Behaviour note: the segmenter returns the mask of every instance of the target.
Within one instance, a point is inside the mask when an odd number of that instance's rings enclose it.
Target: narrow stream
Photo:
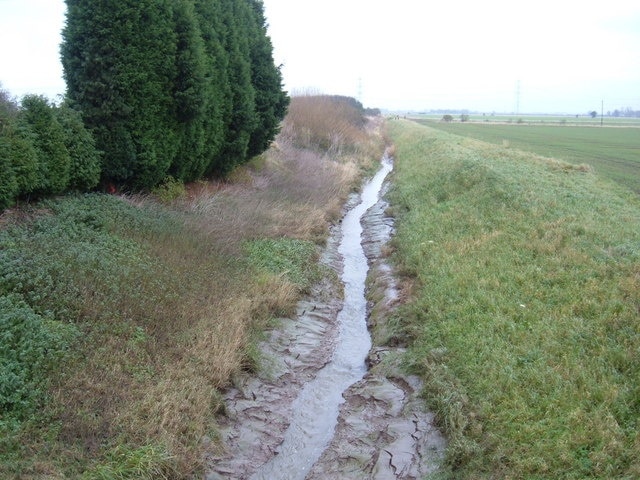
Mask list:
[[[363,378],[366,372],[365,359],[371,347],[371,341],[366,322],[367,306],[365,295],[365,282],[369,266],[361,244],[362,227],[360,221],[367,210],[377,203],[385,178],[392,169],[392,160],[384,157],[379,171],[363,188],[360,203],[347,212],[341,224],[341,238],[338,250],[343,260],[344,305],[338,315],[339,332],[335,350],[330,362],[320,370],[314,379],[307,383],[293,404],[293,417],[275,456],[252,475],[250,480],[303,480],[331,440],[336,426],[340,403],[344,402],[342,394],[348,387]]]

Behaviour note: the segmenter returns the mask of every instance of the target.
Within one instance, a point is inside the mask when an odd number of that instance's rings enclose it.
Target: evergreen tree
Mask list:
[[[0,211],[1,211],[11,205],[16,199],[18,192],[18,186],[16,177],[11,163],[11,159],[9,155],[9,144],[0,132]]]
[[[70,105],[81,111],[87,128],[93,133],[97,148],[104,153],[102,181],[140,190],[155,186],[169,174],[182,181],[194,180],[204,174],[224,174],[251,156],[265,150],[275,135],[289,101],[281,88],[281,72],[273,64],[271,43],[267,36],[262,2],[257,0],[67,0],[67,22],[63,33],[62,58]]]
[[[4,154],[8,156],[11,166],[15,175],[17,186],[17,197],[25,197],[36,191],[44,190],[44,179],[39,164],[38,154],[34,146],[35,142],[35,136],[29,127],[18,119],[16,123],[8,125],[1,134]]]
[[[71,161],[69,153],[65,145],[63,129],[54,114],[54,108],[44,96],[26,95],[22,100],[22,110],[20,116],[21,121],[30,127],[34,135],[33,139],[38,161],[38,175],[40,182],[39,194],[58,194],[64,192],[69,185]]]
[[[216,166],[216,173],[225,174],[248,158],[248,146],[251,134],[255,128],[257,121],[255,110],[255,92],[251,83],[251,66],[248,36],[250,32],[250,18],[249,7],[246,0],[220,0],[220,15],[223,23],[222,42],[224,48],[228,55],[228,62],[227,73],[231,89],[230,96],[231,109],[230,114],[225,117],[225,140],[219,160]]]
[[[17,115],[17,105],[9,97],[8,93],[0,88],[0,211],[7,207],[14,201],[18,194],[18,184],[12,161],[11,133],[14,129],[15,119]]]
[[[4,188],[6,193],[13,190],[13,182],[11,178],[12,174],[15,181],[15,197],[24,196],[44,187],[43,181],[40,177],[38,165],[38,157],[34,146],[35,136],[28,125],[22,121],[18,103],[11,99],[6,92],[0,90],[0,155],[3,159],[2,166],[7,169],[5,180],[6,184]]]
[[[220,9],[219,0],[194,0],[196,19],[198,23],[203,42],[205,57],[204,63],[206,80],[203,106],[205,139],[204,144],[204,155],[205,173],[209,174],[215,171],[225,139],[225,120],[231,113],[230,93],[231,89],[227,73],[228,63],[228,55],[223,46],[221,39],[223,35],[224,28],[219,15]]]
[[[78,191],[89,191],[98,185],[101,171],[100,155],[95,146],[95,142],[91,134],[85,127],[80,114],[76,111],[70,108],[68,104],[64,103],[55,109],[56,118],[62,127],[64,135],[64,142],[70,157],[70,175],[68,189]]]
[[[267,26],[264,14],[264,6],[262,0],[249,0],[253,15],[252,33],[249,37],[251,61],[251,80],[255,93],[255,107],[258,121],[256,127],[252,133],[249,144],[248,156],[254,156],[261,153],[267,149],[279,131],[280,124],[286,114],[289,101],[287,94],[283,91],[282,80],[282,75],[279,67],[275,66],[273,58],[273,47],[267,33]]]
[[[198,23],[193,2],[189,0],[177,0],[174,5],[174,20],[177,45],[176,56],[176,74],[174,95],[176,120],[177,120],[178,149],[170,171],[173,177],[182,181],[191,181],[201,177],[204,173],[208,164],[205,153],[208,122],[205,117],[207,112],[207,65],[204,41]]]
[[[173,94],[174,90],[176,45],[171,0],[121,0],[115,1],[67,0],[67,22],[63,31],[62,58],[69,100],[82,111],[87,126],[94,134],[98,148],[104,152],[103,177],[105,181],[136,189],[152,187],[165,177],[176,153],[176,141]]]

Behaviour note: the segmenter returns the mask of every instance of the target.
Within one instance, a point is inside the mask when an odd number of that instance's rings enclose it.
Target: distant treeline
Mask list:
[[[98,186],[128,190],[151,189],[170,176],[184,182],[208,176],[222,175],[266,149],[274,138],[287,109],[289,98],[283,90],[280,68],[274,65],[272,44],[268,36],[263,4],[261,0],[144,0],[113,2],[97,2],[89,0],[66,0],[67,15],[60,52],[68,91],[62,105],[56,107],[43,97],[26,96],[19,105],[3,93],[0,100],[0,207],[5,207],[17,198],[32,194],[43,195],[61,193],[70,189],[86,190]]]
[[[607,112],[607,116],[618,117],[633,117],[640,118],[640,110],[634,110],[628,107],[626,108],[615,109],[614,111],[609,111]]]

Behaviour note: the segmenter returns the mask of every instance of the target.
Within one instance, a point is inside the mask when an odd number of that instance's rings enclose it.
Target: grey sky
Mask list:
[[[628,106],[640,110],[640,3],[636,0],[581,1],[569,0],[450,0],[446,1],[414,0],[264,0],[276,63],[282,64],[286,89],[294,93],[308,90],[357,97],[367,106],[404,110],[451,108],[503,112],[555,112],[582,113],[599,108],[603,99],[606,111]],[[52,97],[64,91],[59,55],[60,31],[64,25],[64,0],[0,0],[0,83],[16,97],[28,93],[42,93]]]

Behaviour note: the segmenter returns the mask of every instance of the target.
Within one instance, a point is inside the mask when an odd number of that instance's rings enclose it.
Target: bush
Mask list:
[[[26,196],[44,187],[44,181],[39,164],[38,154],[34,146],[34,135],[28,125],[22,125],[19,123],[8,128],[4,139],[6,143],[6,151],[9,158],[15,175],[17,186],[17,196],[20,197]]]
[[[19,106],[14,100],[10,99],[6,92],[0,89],[0,210],[6,208],[21,194],[29,193],[36,188],[38,183],[37,156],[33,144],[33,136],[28,128],[21,128],[18,123],[19,113]]]
[[[283,126],[283,138],[288,138],[296,147],[313,149],[335,155],[357,151],[366,137],[363,127],[366,121],[362,105],[354,99],[349,97],[320,95],[300,95],[292,98],[288,113]]]
[[[165,178],[162,184],[152,190],[152,193],[158,197],[162,201],[167,203],[182,197],[186,194],[186,189],[184,183],[170,176]]]
[[[30,414],[42,395],[42,385],[48,371],[56,365],[68,350],[77,333],[75,326],[50,319],[37,314],[17,295],[0,296],[0,370],[0,413],[21,419]]]

